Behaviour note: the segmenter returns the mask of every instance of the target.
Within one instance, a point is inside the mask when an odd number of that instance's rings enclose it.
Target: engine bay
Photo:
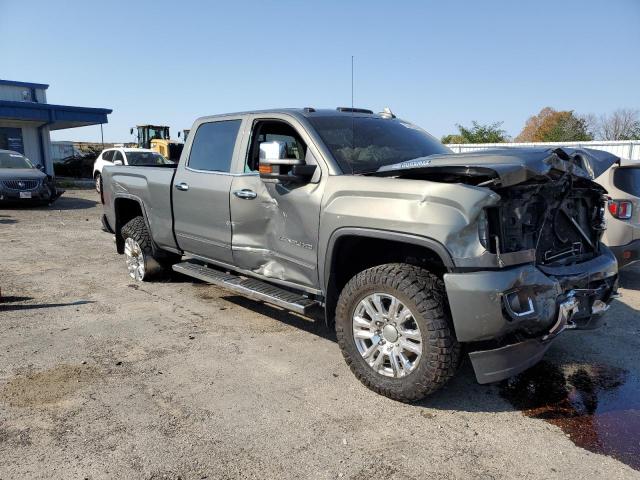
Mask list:
[[[493,188],[503,198],[498,206],[488,209],[488,214],[490,237],[490,250],[494,253],[503,253],[534,249],[536,253],[536,263],[545,265],[550,264],[569,264],[591,259],[599,253],[599,243],[605,228],[605,215],[606,197],[604,189],[593,182],[564,173],[506,188]]]

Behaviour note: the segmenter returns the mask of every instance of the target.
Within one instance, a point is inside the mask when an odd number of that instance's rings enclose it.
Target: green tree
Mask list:
[[[587,117],[575,115],[573,111],[557,111],[550,107],[545,107],[538,114],[533,116],[528,119],[522,131],[516,138],[516,142],[553,142],[576,141],[588,141],[593,139],[589,122]]]
[[[545,142],[585,141],[593,140],[593,136],[588,130],[588,126],[585,119],[577,116],[571,111],[559,112],[554,123],[547,125],[543,125],[543,131],[540,132],[540,141]]]
[[[490,124],[481,124],[473,120],[470,129],[459,124],[456,124],[459,133],[442,136],[441,142],[448,144],[473,143],[502,143],[507,142],[509,138],[505,130],[501,128],[503,122],[497,122]]]
[[[441,138],[441,142],[444,144],[460,144],[467,143],[465,139],[460,135],[456,134],[448,134],[450,135],[446,135]]]

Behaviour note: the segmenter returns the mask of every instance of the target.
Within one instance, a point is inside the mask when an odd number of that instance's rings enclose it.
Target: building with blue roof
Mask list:
[[[47,104],[46,93],[49,85],[45,84],[6,80],[0,80],[0,149],[14,150],[22,153],[36,164],[40,164],[44,166],[46,173],[53,175],[53,166],[51,158],[51,148],[50,131],[71,128],[93,125],[104,124],[108,122],[107,115],[112,113],[112,109]]]

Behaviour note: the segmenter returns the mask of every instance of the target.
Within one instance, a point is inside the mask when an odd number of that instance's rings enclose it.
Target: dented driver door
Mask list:
[[[232,253],[234,264],[239,268],[250,271],[276,283],[301,287],[313,292],[319,290],[319,279],[317,267],[320,207],[326,178],[317,159],[322,157],[302,127],[293,119],[278,115],[264,119],[257,116],[252,117],[252,128],[246,143],[245,157],[232,181],[230,200],[230,209],[232,228]],[[298,184],[290,182],[276,183],[262,180],[258,174],[256,150],[259,146],[260,141],[269,141],[275,138],[291,142],[298,142],[306,164],[316,166],[316,173],[308,183]]]
[[[256,173],[235,176],[232,183],[230,201],[232,225],[232,252],[235,266],[248,270],[272,280],[294,284],[314,289],[318,288],[317,249],[320,204],[322,195],[322,182],[303,185],[286,185],[263,182]]]

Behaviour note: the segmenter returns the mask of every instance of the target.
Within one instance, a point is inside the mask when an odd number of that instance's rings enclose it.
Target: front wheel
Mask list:
[[[440,388],[454,375],[460,360],[460,348],[449,322],[443,281],[423,268],[407,264],[385,264],[365,270],[351,279],[341,292],[336,311],[336,329],[338,341],[344,358],[357,378],[371,390],[396,400],[409,402],[418,400]]]

